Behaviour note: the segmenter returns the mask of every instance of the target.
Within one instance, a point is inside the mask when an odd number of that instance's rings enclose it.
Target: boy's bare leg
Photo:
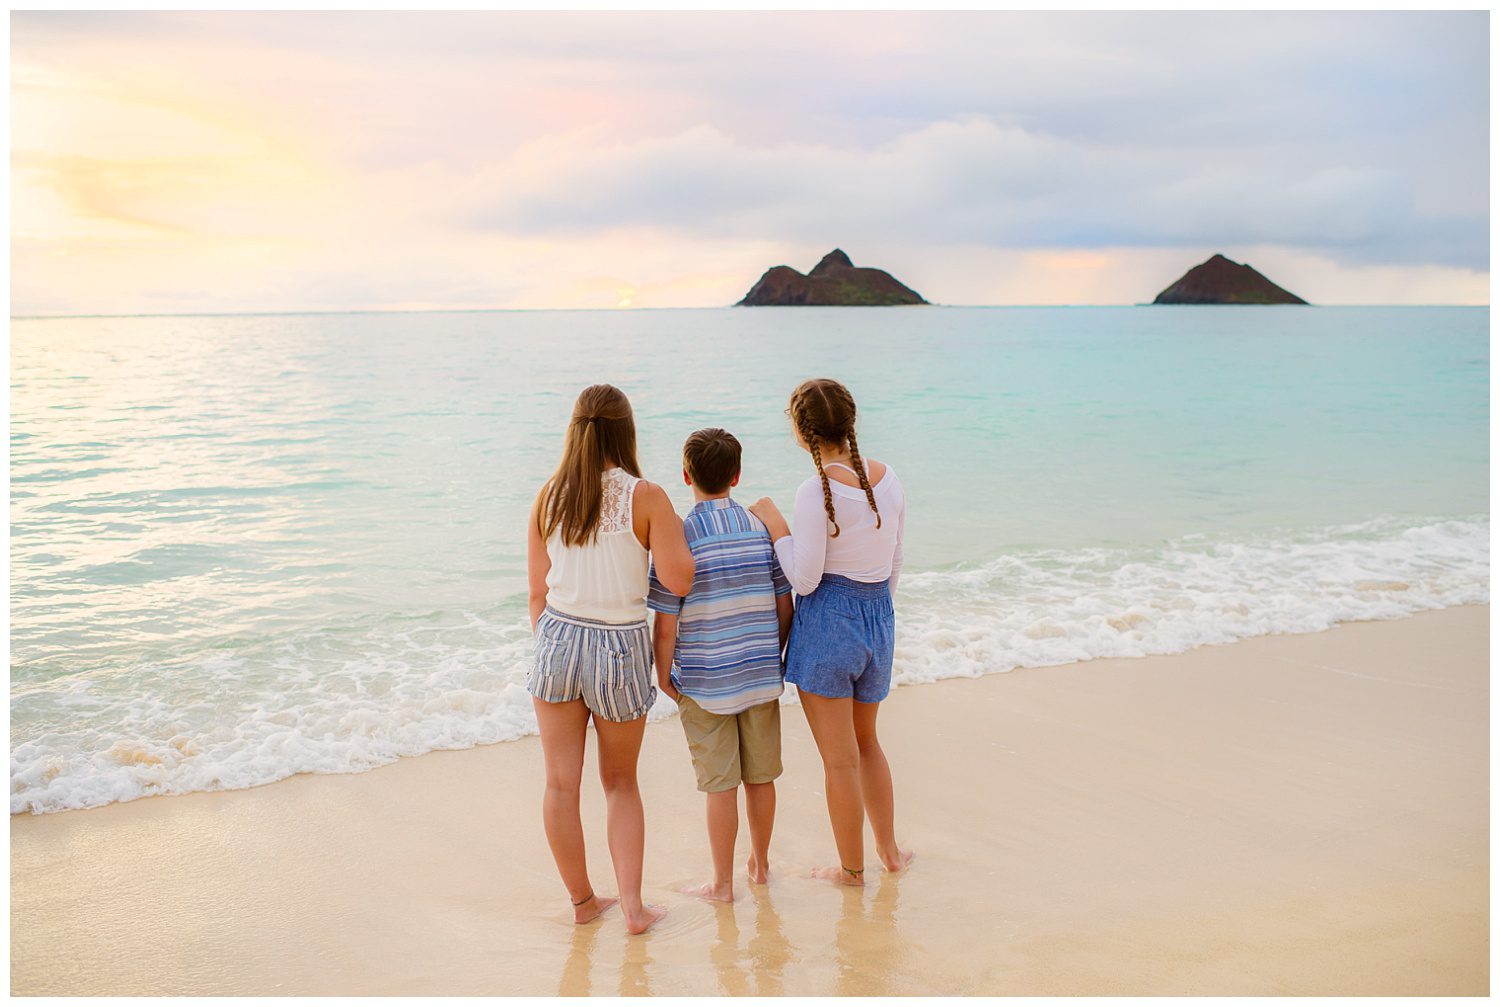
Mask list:
[[[732,878],[734,849],[738,828],[738,787],[722,791],[708,793],[706,797],[708,834],[714,873],[712,882],[685,888],[684,892],[710,901],[733,902]]]
[[[766,884],[769,864],[768,853],[774,822],[776,803],[775,782],[766,782],[757,784],[745,783],[745,789],[748,826],[751,840],[751,853],[746,865],[751,883]]]

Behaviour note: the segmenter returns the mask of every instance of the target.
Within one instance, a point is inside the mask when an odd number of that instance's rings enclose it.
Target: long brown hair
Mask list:
[[[787,411],[799,435],[811,454],[822,483],[825,507],[829,522],[834,526],[833,537],[838,537],[840,531],[836,518],[829,481],[821,456],[822,446],[840,447],[847,443],[853,467],[869,503],[877,518],[877,529],[881,526],[881,519],[865,466],[860,455],[855,432],[856,408],[852,395],[844,385],[827,377],[805,381],[792,393]]]
[[[565,545],[582,545],[596,538],[602,507],[602,476],[610,461],[639,479],[640,473],[636,453],[636,434],[631,404],[623,392],[610,384],[596,384],[584,389],[577,398],[566,433],[562,458],[555,472],[542,488],[537,524],[544,542],[557,530]]]

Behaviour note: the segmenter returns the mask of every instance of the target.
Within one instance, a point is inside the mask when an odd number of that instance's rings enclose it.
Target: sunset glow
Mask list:
[[[1129,303],[1144,300],[1215,250],[1248,262],[1318,303],[1484,303],[1488,300],[1486,15],[1306,15],[1290,33],[1279,15],[993,15],[81,14],[20,13],[13,16],[13,312],[17,314],[452,307],[652,307],[732,304],[770,264],[808,268],[832,246],[893,272],[934,302],[957,304]]]

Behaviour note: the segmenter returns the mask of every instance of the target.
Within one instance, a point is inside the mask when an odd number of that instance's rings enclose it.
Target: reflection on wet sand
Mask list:
[[[596,966],[604,969],[607,976],[611,957],[610,940],[620,944],[619,996],[651,996],[648,968],[653,960],[648,949],[651,937],[627,937],[619,928],[609,928],[609,913],[601,920],[574,927],[569,953],[562,966],[557,996],[586,997],[594,994],[593,972]],[[606,933],[605,944],[601,957],[601,931]],[[600,995],[617,995],[604,989]]]
[[[558,990],[558,996],[588,997],[592,994],[591,967],[600,927],[597,922],[574,927],[570,950],[561,972]]]
[[[708,954],[715,969],[720,992],[725,995],[742,996],[746,995],[777,996],[783,993],[783,973],[791,958],[791,949],[783,931],[781,918],[774,906],[767,886],[750,886],[750,897],[754,903],[754,916],[748,941],[742,949],[739,914],[744,912],[744,901],[714,906],[717,928],[717,941]]]
[[[771,886],[752,886],[733,904],[699,904],[680,910],[682,927],[631,939],[607,922],[575,927],[557,986],[558,996],[618,995],[623,997],[652,996],[653,942],[657,942],[658,955],[671,978],[661,976],[669,993],[680,978],[675,963],[701,966],[706,956],[720,996],[782,996],[791,975],[792,993],[801,994],[798,965],[804,958],[821,974],[830,962],[834,967],[832,992],[844,996],[887,995],[902,979],[910,950],[898,927],[899,879],[884,874],[877,885],[817,893],[817,903],[832,917],[832,949],[826,942],[829,931],[824,928],[800,956],[788,937]],[[793,902],[807,893],[790,893]],[[823,894],[834,901],[824,904]],[[802,880],[807,886],[821,883]]]
[[[783,931],[781,917],[772,904],[769,889],[765,886],[752,886],[752,896],[756,905],[755,932],[748,944],[751,974],[755,977],[756,994],[764,996],[778,996],[783,994],[783,971],[791,957],[791,949]]]
[[[738,961],[740,932],[735,916],[734,906],[730,904],[719,904],[713,907],[716,916],[717,930],[717,940],[709,952],[710,960],[715,968],[721,993],[736,996],[745,995],[748,991],[748,977]]]
[[[835,946],[838,963],[836,980],[838,996],[888,995],[891,991],[891,980],[903,963],[907,949],[898,929],[899,881],[894,875],[884,874],[871,897],[869,888],[843,888],[844,911],[835,927]]]
[[[652,935],[648,934],[634,938],[627,938],[621,968],[618,995],[622,997],[651,996],[647,968],[653,962],[648,950]]]

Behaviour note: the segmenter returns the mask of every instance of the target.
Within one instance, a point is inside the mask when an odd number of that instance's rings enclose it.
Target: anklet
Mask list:
[[[861,877],[864,873],[864,869],[854,870],[843,866],[842,869],[849,874],[857,878]]]
[[[595,897],[592,891],[582,899],[572,903],[573,906],[577,907],[587,902]]]

